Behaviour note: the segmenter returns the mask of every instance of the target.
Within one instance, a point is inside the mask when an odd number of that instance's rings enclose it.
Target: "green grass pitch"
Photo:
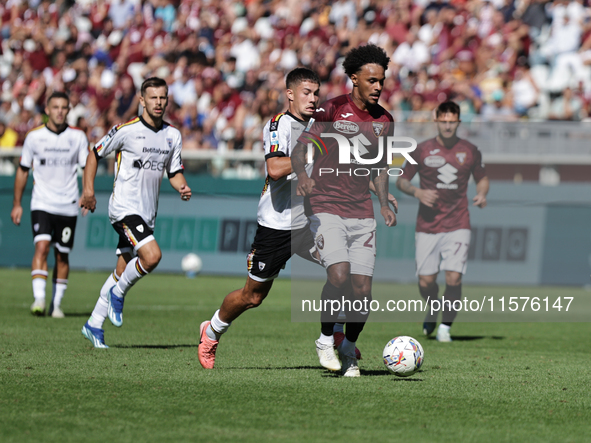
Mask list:
[[[244,279],[201,276],[191,280],[179,275],[152,274],[137,284],[127,296],[123,328],[118,329],[105,322],[105,335],[109,350],[95,350],[79,331],[96,303],[99,289],[108,273],[72,272],[63,306],[66,319],[34,318],[28,311],[32,301],[29,271],[1,269],[0,280],[0,442],[146,442],[241,441],[345,442],[396,441],[431,442],[591,442],[591,325],[587,323],[457,323],[453,330],[454,343],[444,344],[422,337],[420,323],[368,323],[358,343],[364,357],[360,363],[362,377],[356,380],[337,377],[319,367],[314,346],[319,330],[318,324],[290,322],[290,282],[279,279],[264,304],[240,317],[221,341],[215,370],[203,371],[196,356],[200,321],[209,319],[227,292],[242,286]],[[422,371],[404,380],[387,373],[380,354],[387,341],[397,335],[411,335],[420,340],[427,356]],[[494,289],[465,286],[464,294],[469,297]],[[532,289],[498,288],[505,296],[517,296]],[[536,288],[536,293],[554,296],[563,288]],[[416,285],[399,285],[395,290],[413,295]],[[578,296],[591,297],[585,290],[567,289]]]

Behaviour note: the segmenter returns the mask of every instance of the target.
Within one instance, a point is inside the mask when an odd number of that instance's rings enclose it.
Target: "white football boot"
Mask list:
[[[448,328],[443,328],[442,329],[441,324],[437,331],[436,338],[437,341],[442,342],[452,342],[452,339],[450,333],[450,329]]]
[[[320,364],[325,368],[331,371],[337,371],[341,370],[341,365],[334,351],[333,345],[325,345],[316,340],[316,348],[317,354],[319,358]]]
[[[342,343],[337,350],[338,350],[342,365],[342,375],[345,377],[360,377],[360,371],[358,365],[358,361],[355,354],[355,351],[349,354],[342,351]]]

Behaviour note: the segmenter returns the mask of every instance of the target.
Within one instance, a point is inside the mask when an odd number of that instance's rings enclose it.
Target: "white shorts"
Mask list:
[[[320,256],[321,264],[326,268],[334,264],[345,262],[350,263],[350,274],[373,276],[376,252],[376,221],[372,218],[361,219],[353,218],[346,218],[327,213],[319,213],[310,217],[311,224],[310,228],[314,237],[316,248]]]
[[[416,259],[417,275],[431,275],[436,274],[441,270],[458,272],[465,274],[467,266],[467,261],[471,235],[470,229],[460,229],[455,231],[433,234],[419,232],[415,233]]]

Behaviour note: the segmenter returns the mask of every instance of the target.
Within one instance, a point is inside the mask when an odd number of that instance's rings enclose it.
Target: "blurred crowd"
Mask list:
[[[1,0],[0,111],[0,146],[21,146],[27,131],[41,123],[45,97],[55,90],[69,92],[72,106],[68,124],[84,129],[93,144],[113,126],[138,114],[137,90],[144,78],[158,76],[168,80],[170,97],[167,119],[182,130],[185,149],[259,149],[263,123],[274,114],[285,109],[284,76],[293,67],[305,65],[317,71],[322,81],[321,100],[348,92],[350,86],[340,64],[349,49],[370,41],[384,48],[392,59],[381,101],[401,121],[430,121],[432,109],[440,102],[451,98],[461,105],[463,121],[565,120],[584,121],[591,112],[591,10],[584,0],[351,0],[252,0],[244,2],[226,0]]]

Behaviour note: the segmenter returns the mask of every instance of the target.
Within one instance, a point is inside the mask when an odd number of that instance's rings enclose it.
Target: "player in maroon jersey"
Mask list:
[[[366,307],[371,300],[371,285],[375,261],[375,241],[376,223],[369,191],[371,175],[381,207],[380,211],[388,227],[396,225],[396,216],[388,205],[388,180],[386,156],[380,154],[378,141],[381,137],[393,134],[393,118],[378,102],[382,90],[389,59],[383,49],[371,44],[353,49],[347,55],[343,63],[344,70],[353,83],[352,93],[329,100],[320,105],[313,116],[315,122],[299,139],[291,158],[294,172],[298,175],[298,192],[309,197],[311,212],[311,227],[321,262],[327,270],[328,278],[322,293],[322,301],[341,300],[342,289],[351,282],[353,289],[353,300],[366,300]],[[321,316],[321,337],[316,341],[317,351],[321,364],[328,369],[341,366],[343,376],[354,377],[360,376],[354,345],[369,315],[369,309],[350,309],[345,310],[347,316],[346,331],[340,344],[335,343],[333,333],[338,314],[323,310]],[[306,146],[310,140],[316,140],[323,149],[315,152],[313,173],[310,178],[304,170]],[[339,364],[334,351],[335,344],[341,358]],[[353,142],[358,140],[358,151],[353,153]]]
[[[487,203],[486,197],[489,189],[489,183],[479,150],[472,144],[457,137],[457,129],[460,123],[460,108],[456,103],[449,101],[439,105],[436,111],[436,119],[439,135],[418,145],[415,151],[409,155],[418,163],[414,165],[406,161],[402,168],[404,173],[397,179],[397,187],[403,192],[420,200],[415,237],[417,274],[419,278],[419,289],[421,295],[428,303],[438,299],[438,287],[436,279],[440,269],[445,271],[446,287],[444,294],[443,317],[436,336],[437,340],[443,342],[451,342],[450,328],[457,313],[447,302],[461,299],[462,275],[465,273],[471,234],[468,208],[467,191],[470,174],[475,177],[477,194],[473,199],[473,205],[484,209]],[[438,312],[426,316],[423,327],[424,335],[429,335],[435,330]],[[411,185],[410,181],[417,172],[420,178],[420,188]]]

